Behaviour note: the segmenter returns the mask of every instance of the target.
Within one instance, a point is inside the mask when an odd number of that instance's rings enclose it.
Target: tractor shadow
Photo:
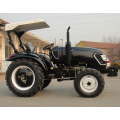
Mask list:
[[[70,87],[68,88],[47,88],[42,90],[38,92],[38,96],[42,97],[43,95],[43,97],[45,96],[49,97],[47,96],[61,97],[78,97],[79,96],[80,97],[76,92],[74,89],[75,88]]]

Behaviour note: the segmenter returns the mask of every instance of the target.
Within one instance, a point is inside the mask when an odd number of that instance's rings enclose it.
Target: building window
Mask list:
[[[5,59],[8,59],[11,54],[12,50],[11,52],[12,47],[9,45],[9,40],[7,39],[5,39]]]

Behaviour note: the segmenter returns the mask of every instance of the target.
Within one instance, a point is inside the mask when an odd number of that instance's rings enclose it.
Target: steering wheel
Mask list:
[[[50,51],[51,47],[55,44],[53,43],[51,44],[50,44],[44,47],[43,50],[49,49]]]

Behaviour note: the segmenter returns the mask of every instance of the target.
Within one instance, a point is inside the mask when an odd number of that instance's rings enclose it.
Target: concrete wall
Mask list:
[[[1,67],[0,72],[6,72],[6,71],[8,67],[11,63],[12,62],[8,61],[2,60],[1,63]]]
[[[2,56],[2,36],[0,36],[0,71],[2,68],[2,60],[1,62]]]
[[[5,61],[5,38],[9,39],[8,38],[7,34],[4,30],[0,30],[0,72],[6,72],[7,69],[11,62],[7,61]],[[14,39],[14,35],[12,35],[13,40]]]
[[[11,62],[5,61],[5,38],[9,39],[8,38],[7,33],[6,34],[4,30],[0,30],[0,72],[6,72],[6,71],[8,67]]]

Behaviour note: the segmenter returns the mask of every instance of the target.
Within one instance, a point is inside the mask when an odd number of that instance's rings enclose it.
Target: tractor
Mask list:
[[[118,73],[118,69],[114,67],[111,66],[109,58],[104,54],[102,50],[94,48],[88,47],[71,47],[71,44],[69,38],[69,33],[70,27],[68,27],[67,32],[67,41],[65,47],[54,46],[54,43],[50,44],[43,48],[43,50],[49,50],[49,55],[42,53],[35,53],[35,48],[33,44],[29,42],[25,44],[23,44],[21,38],[24,33],[30,30],[46,28],[50,26],[43,20],[41,19],[37,19],[39,20],[35,20],[23,22],[8,24],[5,25],[5,31],[7,32],[9,39],[9,43],[12,47],[14,50],[14,54],[13,54],[5,61],[11,61],[11,63],[8,68],[6,72],[6,83],[10,90],[16,95],[20,97],[30,97],[36,94],[39,90],[43,90],[44,89],[50,84],[53,79],[55,79],[59,82],[67,80],[73,80],[73,84],[76,91],[80,96],[87,97],[95,97],[99,95],[103,91],[105,84],[103,74],[107,74],[108,77],[116,77]],[[24,51],[18,51],[15,46],[11,37],[11,32],[13,32],[18,37],[19,41],[19,45],[22,49]]]

